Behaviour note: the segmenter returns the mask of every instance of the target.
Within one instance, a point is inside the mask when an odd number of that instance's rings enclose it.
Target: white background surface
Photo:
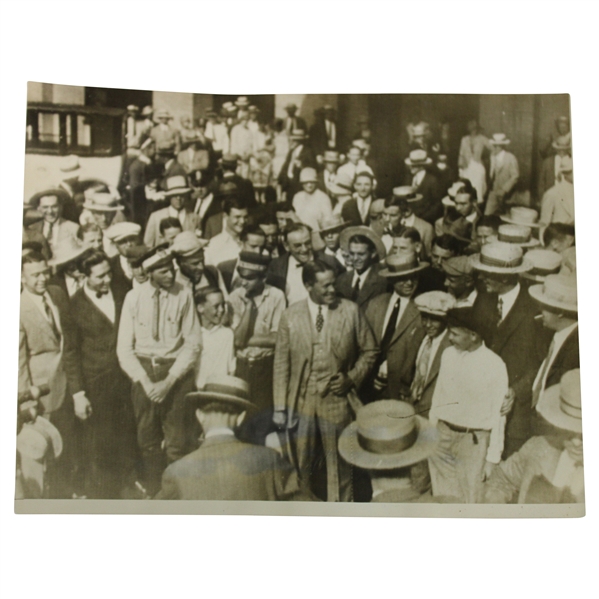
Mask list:
[[[589,597],[596,592],[598,410],[597,385],[597,274],[598,170],[597,15],[595,2],[376,2],[224,2],[90,2],[5,2],[0,7],[0,101],[1,235],[2,277],[0,281],[2,394],[0,424],[1,585],[4,597],[178,597],[182,596],[321,597],[458,596],[505,597]],[[465,93],[570,93],[573,119],[581,337],[587,517],[579,520],[448,520],[170,516],[15,516],[13,512],[18,323],[19,253],[27,80],[66,84],[212,93]]]

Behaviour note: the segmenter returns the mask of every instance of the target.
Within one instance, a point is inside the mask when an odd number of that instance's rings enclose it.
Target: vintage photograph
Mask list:
[[[351,94],[221,95],[28,83],[20,302],[15,500],[71,500],[84,513],[89,500],[170,500],[326,503],[446,505],[578,505],[584,514],[584,494],[572,141],[569,95]]]

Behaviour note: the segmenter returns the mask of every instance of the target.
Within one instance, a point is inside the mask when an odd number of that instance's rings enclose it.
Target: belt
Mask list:
[[[489,429],[473,428],[464,427],[442,420],[439,421],[441,422],[454,432],[465,434],[473,434],[473,440],[474,444],[478,443],[477,433],[486,432],[490,432]]]
[[[138,360],[152,381],[152,382],[156,382],[164,380],[168,374],[171,366],[173,365],[176,360],[175,358],[169,358],[150,356],[137,355]]]
[[[171,366],[176,360],[176,358],[168,358],[156,356],[147,356],[138,354],[137,356],[139,360],[144,360],[150,362],[153,366],[162,365],[166,365]]]

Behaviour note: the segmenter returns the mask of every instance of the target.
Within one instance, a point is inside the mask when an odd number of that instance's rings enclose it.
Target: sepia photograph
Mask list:
[[[238,502],[293,502],[286,514],[320,503],[341,503],[370,504],[414,504],[412,514],[435,515],[430,506],[536,505],[527,515],[544,515],[543,506],[569,506],[553,515],[584,516],[584,494],[573,171],[573,141],[568,94],[338,94],[224,95],[73,86],[29,81],[27,95],[20,303],[15,498],[16,510],[53,511],[44,500],[69,500],[77,513],[104,511],[95,500],[137,500],[141,514],[171,500],[231,502],[244,513]]]

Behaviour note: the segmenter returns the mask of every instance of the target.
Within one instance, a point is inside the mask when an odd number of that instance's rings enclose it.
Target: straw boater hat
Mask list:
[[[492,135],[493,136],[489,139],[489,143],[492,145],[500,146],[509,145],[511,142],[504,133],[496,133]]]
[[[340,157],[338,151],[326,150],[324,153],[323,158],[323,162],[326,163],[339,163],[340,161]]]
[[[571,137],[568,133],[567,135],[560,136],[552,142],[552,147],[557,150],[571,150],[572,148]]]
[[[247,107],[249,106],[249,102],[248,98],[244,96],[239,96],[235,102],[236,107]]]
[[[408,158],[405,159],[405,163],[409,166],[424,166],[432,164],[432,159],[428,156],[426,151],[422,149],[415,149],[410,152]]]
[[[531,248],[540,245],[540,241],[537,239],[532,237],[532,232],[530,227],[512,224],[499,225],[497,240],[517,245],[523,248]]]
[[[81,168],[78,156],[74,155],[68,155],[61,159],[59,168],[62,173],[71,173],[81,169]]]
[[[520,275],[529,280],[542,283],[548,275],[558,273],[562,263],[562,257],[559,253],[545,249],[533,249],[526,253],[527,260],[532,264],[531,270]]]
[[[84,255],[88,249],[88,248],[82,245],[79,241],[74,238],[69,237],[64,240],[59,244],[58,244],[53,253],[53,257],[47,262],[51,266],[55,266],[64,265],[77,259]]]
[[[131,238],[137,238],[141,232],[141,227],[139,224],[130,222],[120,222],[112,225],[104,231],[104,235],[113,242],[118,243]]]
[[[534,209],[523,206],[512,206],[507,215],[499,215],[502,221],[512,224],[522,225],[527,227],[536,228],[542,225],[538,222],[539,216],[538,212]]]
[[[124,206],[119,201],[118,196],[114,193],[109,191],[99,190],[95,188],[90,188],[84,192],[84,200],[83,208],[91,211],[110,212],[123,210]]]
[[[132,105],[128,105],[126,109],[130,112],[139,112],[139,107],[135,105],[131,104]]]
[[[528,271],[532,268],[531,263],[524,257],[522,249],[516,245],[504,242],[495,241],[482,246],[480,254],[476,254],[472,256],[472,263],[475,269],[485,272],[501,274],[516,274]]]
[[[333,214],[330,216],[325,218],[322,222],[322,228],[318,232],[319,234],[324,235],[331,233],[341,232],[344,229],[350,225],[350,221],[345,221],[340,214]]]
[[[191,257],[208,246],[209,240],[198,237],[193,231],[183,231],[177,235],[174,239],[170,249],[173,254],[180,257]]]
[[[290,139],[298,141],[302,141],[306,139],[307,138],[306,133],[303,129],[295,129],[291,131]]]
[[[393,196],[399,199],[404,200],[409,203],[418,202],[423,198],[422,194],[416,193],[415,187],[409,186],[400,186],[393,189]]]
[[[419,311],[434,316],[443,317],[447,315],[447,312],[455,307],[456,299],[450,294],[446,292],[434,290],[435,291],[426,292],[416,297],[414,301]]]
[[[24,208],[30,208],[37,209],[41,198],[47,196],[55,196],[58,198],[58,202],[62,203],[70,199],[70,197],[66,190],[58,188],[51,188],[38,192],[32,196],[24,206]]]
[[[384,260],[387,252],[384,244],[379,236],[371,229],[365,226],[350,226],[343,230],[339,238],[339,244],[342,251],[347,252],[349,251],[349,240],[355,235],[360,235],[365,237],[372,241],[375,246],[379,259],[380,260]]]
[[[249,399],[249,386],[244,380],[233,376],[215,376],[207,379],[206,383],[201,390],[187,394],[185,399],[200,407],[204,404],[211,401],[217,401],[231,404],[243,410],[251,409],[256,407]]]
[[[553,274],[547,276],[542,285],[535,285],[529,288],[529,293],[533,299],[543,306],[572,313],[577,313],[577,294],[576,279],[574,275],[562,274]]]
[[[545,390],[542,394],[536,408],[543,418],[555,427],[577,433],[582,433],[581,396],[580,373],[580,369],[575,369],[567,372],[563,375],[558,385],[554,385]]]
[[[442,205],[449,207],[455,207],[455,202],[454,200],[459,191],[465,186],[465,183],[461,181],[456,181],[458,182],[453,183],[451,187],[447,191],[447,195],[442,200]]]
[[[430,263],[424,262],[419,262],[415,252],[407,252],[399,254],[394,254],[387,256],[385,263],[386,268],[384,268],[379,271],[379,275],[388,278],[401,278],[421,271],[428,267]]]
[[[310,167],[306,167],[301,170],[299,180],[301,184],[310,182],[317,183],[318,181],[317,173],[315,169]]]
[[[149,257],[144,260],[141,265],[146,272],[150,272],[156,269],[161,267],[172,263],[174,257],[170,249],[164,248],[154,253]]]
[[[395,400],[380,400],[361,407],[358,411],[356,421],[350,424],[342,433],[339,440],[339,452],[345,461],[360,468],[368,470],[391,470],[410,466],[425,460],[433,453],[437,442],[437,431],[429,420],[415,414],[414,407],[406,402]]]
[[[166,189],[164,193],[165,197],[168,197],[176,195],[181,195],[189,193],[192,191],[190,187],[188,187],[186,177],[181,175],[176,175],[166,179]]]

